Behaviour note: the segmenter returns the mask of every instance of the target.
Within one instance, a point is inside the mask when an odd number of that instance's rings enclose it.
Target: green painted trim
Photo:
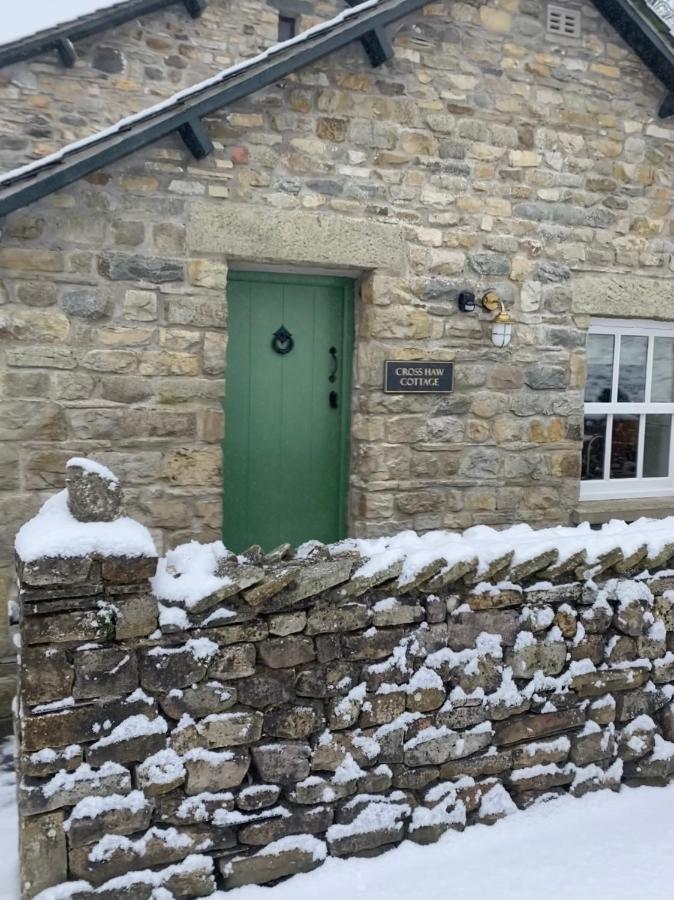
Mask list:
[[[296,283],[322,286],[341,287],[343,292],[343,310],[342,325],[343,359],[340,369],[339,396],[344,399],[340,405],[340,453],[338,494],[339,498],[339,533],[342,538],[348,536],[351,433],[352,383],[355,336],[354,325],[354,280],[348,277],[293,274],[262,271],[245,271],[236,269],[228,272],[227,282],[242,282],[291,284]],[[227,390],[227,367],[225,363],[225,394]],[[225,417],[225,434],[227,429],[227,423]],[[224,460],[224,439],[222,449]]]
[[[353,283],[351,279],[338,276],[327,276],[279,273],[266,271],[259,272],[246,270],[230,269],[228,273],[228,281],[259,282],[290,284],[295,283],[310,284],[322,286],[337,286],[348,284],[351,288],[351,294],[353,294]]]

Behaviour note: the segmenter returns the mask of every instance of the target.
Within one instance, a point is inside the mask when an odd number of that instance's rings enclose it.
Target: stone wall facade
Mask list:
[[[5,218],[0,235],[0,488],[4,513],[0,528],[0,569],[10,579],[12,535],[52,488],[62,485],[64,461],[73,454],[92,454],[124,474],[130,512],[148,522],[161,548],[191,535],[210,540],[219,536],[222,513],[221,441],[226,367],[228,267],[355,273],[358,288],[351,428],[350,534],[377,535],[402,527],[426,529],[512,521],[567,522],[578,503],[586,331],[595,313],[674,319],[670,166],[674,152],[674,126],[654,121],[662,89],[588,2],[582,2],[582,37],[554,40],[544,32],[545,4],[536,0],[435,3],[391,30],[397,56],[383,67],[372,69],[357,44],[208,119],[216,152],[197,163],[173,136]],[[189,63],[175,88],[273,40],[273,16],[248,4],[229,9],[227,34],[218,31],[222,8],[213,3],[200,24],[185,21],[179,8],[161,15]],[[381,369],[385,358],[454,360],[455,392],[445,397],[384,395]],[[136,82],[126,106],[117,76],[102,76],[98,85],[113,116],[149,102],[144,68],[170,51],[162,47],[148,60],[153,40],[127,27],[103,36],[106,44],[117,41]],[[489,321],[480,313],[459,314],[455,297],[461,288],[498,290],[515,319],[513,341],[505,351],[491,346]],[[11,117],[32,104],[20,72],[34,72],[41,96],[59,97],[40,67],[60,86],[93,77],[88,61],[69,73],[41,60],[10,73]],[[53,119],[51,146],[67,135]]]
[[[489,824],[532,804],[627,784],[665,785],[674,775],[674,579],[668,566],[674,551],[664,530],[637,547],[625,533],[586,552],[523,552],[521,530],[514,549],[452,564],[439,553],[410,569],[402,556],[382,564],[361,557],[354,544],[283,546],[266,556],[254,546],[238,559],[219,544],[201,548],[214,564],[209,576],[190,544],[189,559],[109,556],[99,540],[99,553],[77,557],[39,556],[59,538],[46,519],[32,523],[30,558],[17,562],[21,588],[21,661],[17,719],[22,882],[25,899],[59,883],[62,900],[124,895],[133,881],[133,897],[145,900],[161,886],[177,898],[192,898],[250,883],[267,883],[317,867],[327,856],[374,855],[407,840],[429,844],[446,831],[479,822]],[[202,578],[219,577],[214,589],[193,590],[196,569]],[[71,495],[81,472],[69,480],[70,509],[79,516]]]

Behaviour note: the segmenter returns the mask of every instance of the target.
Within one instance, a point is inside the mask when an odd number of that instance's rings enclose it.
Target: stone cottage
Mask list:
[[[128,1],[0,46],[0,497],[0,595],[11,583],[13,533],[63,481],[64,462],[73,455],[94,457],[123,475],[129,512],[151,524],[160,548],[192,536],[223,539],[234,549],[319,538],[526,521],[534,524],[664,515],[674,507],[674,224],[672,210],[674,59],[669,4],[661,0],[602,0],[550,3],[545,0],[370,0],[350,9],[336,0],[187,0],[183,3]]]

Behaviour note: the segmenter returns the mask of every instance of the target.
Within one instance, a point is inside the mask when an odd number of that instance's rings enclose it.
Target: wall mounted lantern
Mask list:
[[[489,290],[482,296],[482,304],[483,308],[491,312],[499,310],[492,323],[492,329],[491,336],[492,342],[496,347],[503,348],[510,344],[512,333],[512,320],[500,296],[493,290]]]

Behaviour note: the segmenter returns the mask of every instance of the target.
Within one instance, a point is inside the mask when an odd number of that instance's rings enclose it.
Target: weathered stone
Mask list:
[[[250,758],[247,750],[207,751],[200,749],[196,749],[187,752],[184,757],[187,776],[185,790],[188,795],[193,795],[205,792],[215,792],[238,786],[243,780],[250,766]]]
[[[495,726],[496,736],[495,740],[498,745],[507,745],[536,739],[572,730],[581,727],[585,721],[585,714],[582,709],[572,708],[567,710],[526,716],[514,721],[509,721]]]
[[[74,849],[69,852],[69,868],[73,875],[98,885],[113,877],[153,866],[167,865],[185,858],[195,847],[195,842],[183,832],[178,832],[174,829],[166,829],[154,828],[137,842],[121,843],[108,853],[102,854],[100,859],[91,859],[90,854],[95,853],[97,844]]]
[[[183,646],[173,647],[155,647],[140,656],[140,675],[141,685],[152,693],[165,693],[174,688],[185,688],[202,680],[208,672],[213,654],[203,654],[192,644],[188,643]],[[213,644],[213,649],[217,653],[217,646]]]
[[[644,619],[644,612],[641,605],[638,601],[634,601],[626,603],[621,603],[615,613],[613,619],[614,626],[619,630],[630,636],[637,637],[643,633],[645,624]]]
[[[297,571],[296,569],[283,569],[272,576],[265,578],[264,582],[249,590],[244,592],[243,596],[247,603],[254,608],[260,606],[272,597],[279,593],[285,588],[295,583]]]
[[[239,829],[238,838],[240,843],[256,846],[266,845],[287,836],[297,834],[316,834],[325,832],[333,822],[333,809],[326,806],[317,806],[312,808],[302,809],[296,809],[288,816],[280,816],[276,818],[267,818]]]
[[[49,888],[68,880],[66,837],[64,829],[64,814],[60,811],[36,816],[22,817],[20,821],[19,846],[21,889],[23,896],[32,897]]]
[[[406,703],[406,694],[401,691],[389,691],[385,693],[370,695],[363,707],[360,717],[360,727],[366,728],[391,722],[404,712]]]
[[[313,642],[310,637],[295,635],[284,637],[272,638],[259,644],[258,649],[261,661],[272,669],[289,668],[313,661],[316,655]]]
[[[157,561],[155,557],[118,557],[110,556],[101,561],[101,575],[104,581],[116,584],[141,584],[145,582],[155,574]]]
[[[551,676],[558,675],[564,668],[566,661],[566,643],[562,641],[552,641],[546,640],[534,641],[521,646],[516,645],[508,661],[512,668],[514,678],[532,678],[537,670]]]
[[[512,772],[508,780],[510,789],[517,792],[532,791],[546,791],[557,786],[570,784],[574,777],[574,772],[572,767],[561,768],[551,763],[544,771],[540,771],[538,767],[517,769]]]
[[[611,730],[603,731],[598,728],[589,731],[586,725],[584,731],[572,737],[570,758],[574,764],[581,767],[602,760],[611,760],[617,753],[616,743]]]
[[[95,792],[95,796],[102,797],[118,794],[127,795],[131,790],[131,778],[129,772],[121,766],[115,767],[111,764],[102,772],[98,772],[84,763],[80,768],[64,779],[60,772],[50,780],[39,786],[32,787],[21,784],[19,788],[19,803],[23,813],[27,816],[73,806]]]
[[[365,627],[369,624],[370,612],[366,605],[353,603],[340,606],[315,607],[308,614],[306,631],[307,635],[313,635],[357,630]]]
[[[101,766],[110,761],[125,764],[141,761],[153,755],[165,747],[167,727],[165,720],[159,717],[150,720],[146,715],[140,714],[124,719],[117,728],[86,748],[86,761],[94,766]]]
[[[30,647],[22,647],[20,662],[20,692],[24,702],[29,705],[49,703],[71,695],[74,678],[74,669],[68,660],[65,651],[56,648]]]
[[[533,766],[544,765],[555,763],[564,763],[568,759],[571,744],[567,736],[551,740],[538,742],[514,748],[512,752],[512,764],[514,769],[529,768]]]
[[[72,691],[76,699],[119,696],[120,693],[130,693],[140,684],[135,653],[116,648],[102,649],[78,651],[73,655],[75,672],[75,681]]]
[[[483,632],[501,635],[503,646],[512,646],[520,628],[518,612],[508,610],[495,610],[482,612],[466,611],[458,611],[450,615],[448,622],[448,644],[450,648],[457,651],[474,647],[477,637]]]
[[[227,712],[210,714],[196,724],[199,734],[205,739],[207,748],[222,748],[254,743],[260,738],[262,731],[262,714],[258,712]]]
[[[601,670],[573,676],[570,687],[581,697],[588,697],[599,696],[608,692],[627,691],[643,686],[648,679],[649,673],[646,668],[637,666],[626,669],[612,670]]]
[[[110,252],[106,252],[98,258],[98,270],[102,276],[112,281],[125,280],[136,282],[145,281],[156,284],[182,281],[184,275],[183,264],[174,260]]]
[[[650,682],[645,687],[620,693],[616,699],[616,720],[622,723],[630,721],[638,716],[645,715],[651,716],[667,703],[665,694]]]
[[[422,618],[422,608],[415,604],[403,603],[392,597],[377,602],[372,609],[372,622],[375,627],[387,627],[411,624],[418,621]]]
[[[197,719],[210,715],[224,712],[232,707],[237,701],[237,693],[235,688],[226,686],[216,681],[209,681],[186,689],[173,688],[165,695],[158,698],[160,707],[164,713],[174,719],[178,720],[185,714]]]
[[[100,804],[100,808],[96,810],[96,804],[87,799],[79,803],[72,812],[66,825],[69,847],[74,848],[100,840],[105,834],[125,835],[143,831],[149,828],[154,805],[139,791],[135,791],[125,796],[113,795]]]
[[[357,597],[362,595],[369,589],[385,583],[399,577],[402,572],[402,560],[391,564],[382,569],[371,574],[360,575],[357,570],[347,584],[339,591],[339,595],[345,597]]]
[[[264,785],[260,785],[256,784],[242,789],[236,799],[236,803],[239,809],[243,811],[255,811],[273,806],[277,801],[280,795],[281,790],[279,786],[270,784]]]
[[[269,707],[276,707],[293,699],[293,687],[294,677],[293,673],[281,670],[274,672],[261,672],[245,678],[237,685],[238,698],[241,703],[259,709],[265,709]]]
[[[376,801],[369,805],[369,810],[376,811],[378,807],[389,812],[389,816],[392,811],[397,814],[394,821],[388,821],[386,825],[377,827],[376,823],[376,816],[364,809],[354,821],[354,823],[334,825],[328,829],[327,836],[328,847],[332,856],[348,856],[372,850],[382,846],[399,842],[402,838],[404,833],[404,823],[410,812],[410,807],[403,803],[377,803]],[[363,827],[358,829],[358,823],[361,816],[363,821]]]
[[[264,734],[289,740],[294,740],[304,738],[323,729],[325,722],[320,703],[315,705],[301,705],[286,707],[282,707],[266,713],[264,720]]]
[[[273,635],[283,637],[300,632],[304,630],[307,622],[307,615],[304,611],[290,613],[282,613],[269,617],[269,633]]]
[[[383,659],[389,656],[404,634],[400,629],[380,630],[375,628],[371,628],[366,631],[356,635],[346,635],[342,638],[342,642],[345,658],[351,660],[374,660]]]
[[[25,751],[39,750],[48,747],[61,747],[80,742],[90,740],[100,734],[104,725],[108,728],[114,728],[127,718],[134,715],[152,715],[155,708],[153,702],[147,703],[147,698],[139,698],[132,696],[124,700],[106,700],[74,707],[69,707],[24,718],[22,729],[22,744]]]
[[[237,644],[229,647],[221,647],[209,670],[210,676],[219,679],[226,680],[247,678],[255,673],[255,644]],[[243,701],[240,691],[239,696]]]
[[[475,590],[469,594],[467,600],[471,610],[477,611],[506,608],[516,606],[521,606],[524,602],[523,594],[519,590],[505,589],[487,585],[487,589],[480,591]]]
[[[122,491],[119,481],[88,469],[71,460],[66,469],[66,484],[68,495],[68,506],[73,516],[80,522],[112,522],[122,514]]]
[[[308,744],[299,742],[295,743],[280,742],[273,744],[260,745],[252,749],[254,762],[258,772],[263,781],[286,784],[300,781],[308,776],[310,769],[309,759],[311,755],[311,749]]]
[[[295,586],[284,592],[282,599],[284,608],[289,607],[309,597],[315,596],[346,581],[349,577],[353,566],[353,560],[349,558],[320,562],[299,570]]]
[[[316,846],[305,850],[303,846],[286,849],[280,849],[275,853],[254,854],[247,857],[238,856],[226,861],[220,860],[220,870],[225,880],[226,887],[230,889],[250,884],[265,884],[288,876],[311,871],[321,864],[325,845],[316,840]]]

